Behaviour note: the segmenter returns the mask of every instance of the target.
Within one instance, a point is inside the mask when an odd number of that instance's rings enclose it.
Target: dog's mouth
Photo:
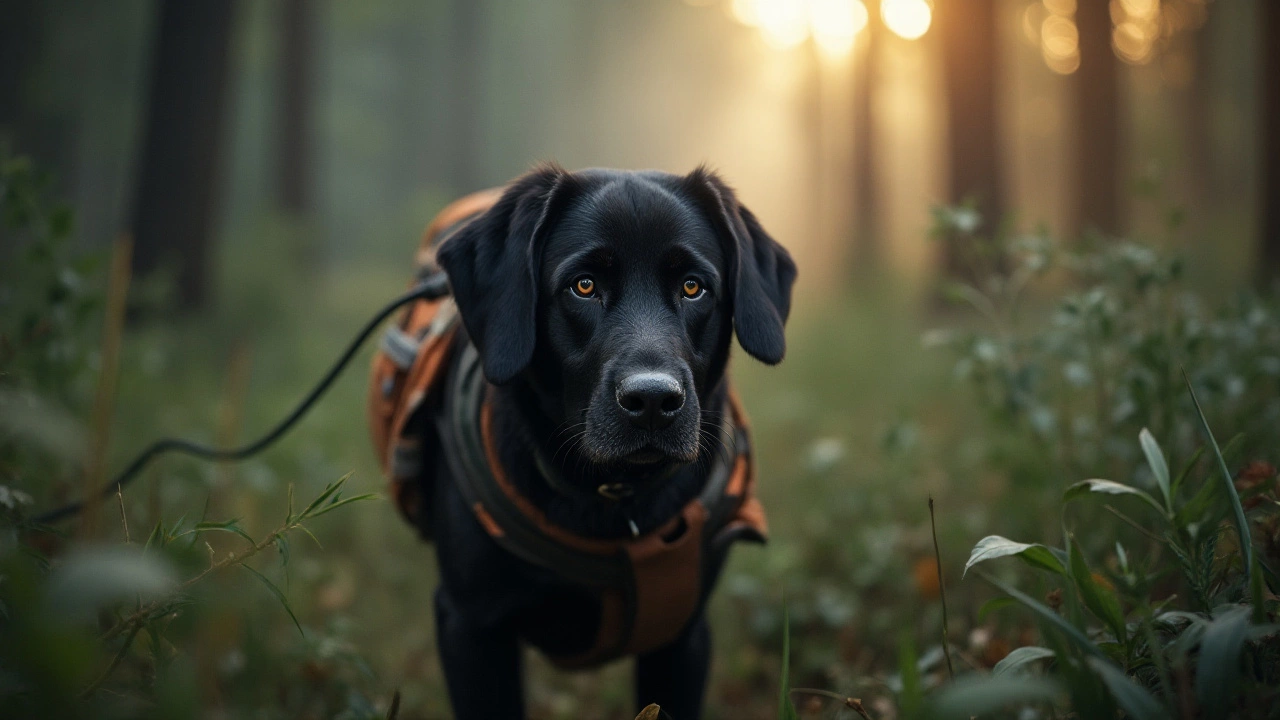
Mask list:
[[[629,465],[638,467],[653,466],[664,464],[664,462],[674,460],[669,454],[653,446],[647,446],[628,454],[622,458],[623,462]]]
[[[599,466],[634,471],[646,471],[677,464],[687,464],[697,459],[699,449],[696,434],[684,438],[685,433],[663,433],[658,437],[636,438],[630,442],[611,433],[600,433],[604,437],[592,438],[593,433],[589,432],[583,447],[590,459]]]

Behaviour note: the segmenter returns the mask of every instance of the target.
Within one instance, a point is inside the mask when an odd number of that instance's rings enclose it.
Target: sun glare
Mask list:
[[[866,27],[869,18],[866,7],[861,0],[809,0],[808,6],[810,31],[819,48],[830,57],[842,57],[852,49],[856,35]]]
[[[884,23],[890,30],[904,39],[913,40],[922,37],[930,27],[932,19],[932,10],[927,0],[884,0],[881,6],[881,16]]]
[[[809,26],[805,3],[801,0],[755,0],[755,13],[757,22],[765,40],[769,45],[779,49],[785,49],[797,46],[809,38]]]
[[[793,48],[812,38],[819,50],[829,57],[837,58],[845,56],[851,51],[857,34],[865,28],[869,20],[868,9],[862,0],[728,0],[724,6],[730,16],[743,25],[757,28],[768,45],[778,49]]]

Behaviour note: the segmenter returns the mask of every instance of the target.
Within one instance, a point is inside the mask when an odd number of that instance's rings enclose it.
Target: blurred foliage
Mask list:
[[[903,484],[893,495],[901,518],[914,514],[908,505],[941,490],[944,533],[948,514],[980,514],[1033,540],[1019,542],[991,534],[974,546],[966,567],[1009,555],[1040,572],[1030,591],[1019,590],[1006,579],[988,578],[1001,595],[953,579],[944,600],[935,574],[941,557],[930,557],[908,519],[876,544],[857,531],[856,515],[832,522],[835,536],[855,549],[802,561],[785,574],[802,640],[793,643],[815,686],[842,692],[805,695],[815,712],[832,712],[846,692],[878,717],[1128,717],[1270,717],[1280,674],[1275,567],[1280,567],[1280,515],[1274,459],[1278,448],[1280,336],[1276,301],[1243,291],[1218,308],[1182,285],[1181,264],[1140,243],[1096,238],[1066,250],[1045,235],[978,237],[979,218],[968,207],[938,209],[934,235],[961,246],[967,281],[948,284],[943,295],[978,318],[947,315],[947,327],[924,333],[923,345],[950,350],[953,377],[972,388],[975,404],[951,394],[937,406],[969,405],[969,412],[888,426],[875,471],[890,478],[861,484],[863,498],[884,482]],[[811,468],[846,464],[827,440],[810,445]],[[944,486],[910,491],[911,478],[927,477],[933,465],[953,479]],[[939,605],[949,600],[953,631],[944,650]],[[1211,426],[1238,434],[1220,451],[1209,432]],[[1054,507],[1091,497],[1096,500],[1054,520]],[[777,627],[767,627],[755,640],[762,646],[776,642]],[[1025,606],[1029,615],[996,612],[1012,603]],[[745,595],[765,608],[775,601],[755,592]],[[949,447],[932,434],[964,438]],[[959,671],[949,680],[948,653]]]
[[[135,528],[132,538],[122,495],[116,515],[124,541],[105,543],[91,534],[74,539],[59,529],[38,525],[31,518],[34,495],[48,501],[51,489],[84,472],[80,449],[86,400],[96,365],[96,334],[102,302],[97,260],[75,253],[68,241],[72,226],[70,209],[48,201],[49,181],[24,159],[0,155],[0,212],[3,216],[6,260],[0,286],[0,496],[0,703],[8,717],[182,718],[202,716],[206,698],[195,689],[213,684],[228,711],[265,717],[383,717],[359,687],[368,684],[370,669],[333,628],[305,631],[283,590],[254,559],[265,550],[275,550],[282,572],[288,573],[292,538],[299,532],[315,539],[308,525],[318,518],[372,495],[341,496],[349,475],[328,485],[301,509],[294,509],[291,483],[285,518],[279,526],[255,539],[235,520],[216,522],[201,516]],[[215,659],[208,654],[219,642],[210,632],[228,631],[253,617],[233,618],[204,581],[241,567],[288,616],[300,637],[301,658],[290,663],[276,648],[254,647],[252,640]],[[301,665],[323,680],[306,686],[277,686],[263,669]],[[258,672],[243,672],[252,663]]]
[[[981,406],[991,415],[991,436],[1017,481],[1058,491],[1074,480],[1096,474],[1120,477],[1150,489],[1155,478],[1137,460],[1139,450],[1131,441],[1144,426],[1165,441],[1175,465],[1186,462],[1198,447],[1200,434],[1181,373],[1186,368],[1213,420],[1244,432],[1242,450],[1247,454],[1274,451],[1280,412],[1280,303],[1242,288],[1228,303],[1216,308],[1184,286],[1182,261],[1164,257],[1150,245],[1090,236],[1079,247],[1065,248],[1042,233],[993,239],[975,235],[970,210],[955,207],[937,211],[935,234],[963,246],[974,283],[955,282],[945,289],[948,298],[977,312],[984,321],[979,328],[927,332],[927,343],[951,345],[956,351],[955,376],[971,380]],[[1060,288],[1047,317],[1037,310],[1036,290]]]

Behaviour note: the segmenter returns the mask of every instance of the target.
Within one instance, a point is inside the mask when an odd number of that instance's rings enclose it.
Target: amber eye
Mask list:
[[[595,287],[594,280],[588,276],[583,276],[574,281],[572,288],[575,293],[581,297],[592,297],[595,293]]]
[[[697,298],[702,292],[702,288],[697,280],[689,278],[682,283],[682,292],[686,298]]]

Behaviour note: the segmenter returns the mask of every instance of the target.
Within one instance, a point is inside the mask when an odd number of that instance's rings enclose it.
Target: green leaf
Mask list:
[[[282,605],[294,623],[300,634],[305,638],[305,634],[296,616],[290,606],[285,596],[276,585],[264,575],[247,565],[240,565],[246,570],[261,581],[271,592]]]
[[[1239,677],[1240,658],[1249,628],[1250,607],[1240,606],[1222,614],[1207,624],[1201,641],[1195,684],[1195,690],[1198,704],[1209,718],[1224,717]]]
[[[1154,437],[1145,426],[1140,432],[1139,439],[1141,445],[1149,466],[1165,501],[1165,507],[1168,513],[1172,515],[1172,500],[1170,474],[1168,466],[1162,450]]]
[[[785,596],[783,602],[783,638],[782,659],[779,694],[779,705],[778,716],[779,720],[797,720],[797,712],[790,697],[789,657],[790,651],[789,628],[789,616]]]
[[[997,677],[967,676],[950,683],[932,694],[924,711],[919,715],[934,720],[968,720],[973,717],[988,715],[1008,706],[1034,703],[1052,703],[1063,693],[1060,685],[1051,679],[1042,677],[1009,676]]]
[[[1153,508],[1163,517],[1167,517],[1166,510],[1152,497],[1147,493],[1134,487],[1113,481],[1102,479],[1089,479],[1072,484],[1064,493],[1062,501],[1067,502],[1095,493],[1117,495],[1132,495],[1137,496]]]
[[[1114,699],[1127,716],[1133,720],[1162,720],[1169,716],[1165,708],[1144,688],[1133,681],[1115,664],[1099,658],[1088,658],[1087,662],[1101,678]]]
[[[986,581],[1007,594],[1032,611],[1050,625],[1062,632],[1066,638],[1089,655],[1103,657],[1102,651],[1081,631],[1051,609],[1018,590],[983,573],[978,573]]]
[[[1097,618],[1107,625],[1117,640],[1122,643],[1126,641],[1124,616],[1118,601],[1114,594],[1096,582],[1088,565],[1079,548],[1079,544],[1073,541],[1070,548],[1070,566],[1072,576],[1086,606]]]
[[[198,523],[190,530],[183,533],[183,535],[214,531],[228,532],[237,535],[252,544],[255,542],[251,536],[238,526],[239,518],[222,522],[202,522]]]
[[[1226,493],[1234,513],[1241,551],[1243,556],[1247,582],[1251,580],[1253,569],[1253,551],[1250,530],[1239,496],[1234,485],[1233,479],[1196,396],[1189,377],[1183,369],[1183,375],[1205,435],[1217,461]]]
[[[921,704],[923,695],[921,685],[920,671],[917,660],[917,655],[911,633],[904,629],[900,634],[898,658],[899,672],[901,680],[901,690],[899,700],[899,704],[903,717],[914,717]]]
[[[1171,491],[1171,495],[1175,498],[1177,498],[1181,486],[1199,461],[1204,451],[1204,446],[1199,446],[1172,484]]]
[[[1030,664],[1037,661],[1055,657],[1055,652],[1047,648],[1036,646],[1017,647],[995,665],[991,672],[995,676],[1020,674]]]
[[[962,573],[962,579],[970,568],[981,562],[1004,557],[1015,556],[1034,567],[1064,576],[1068,575],[1063,563],[1050,548],[1041,544],[1033,544],[1019,543],[997,535],[984,537],[975,545]]]
[[[986,618],[990,613],[1012,605],[1016,605],[1017,601],[1010,597],[1002,596],[990,599],[981,606],[978,615],[978,623],[981,624],[985,622]]]
[[[332,502],[307,516],[310,518],[316,518],[355,502],[359,502],[379,497],[378,493],[368,493]]]
[[[311,512],[321,506],[322,503],[339,491],[346,482],[353,474],[349,472],[334,482],[327,485],[320,495],[315,498],[297,517],[300,518],[305,518],[309,517]]]

